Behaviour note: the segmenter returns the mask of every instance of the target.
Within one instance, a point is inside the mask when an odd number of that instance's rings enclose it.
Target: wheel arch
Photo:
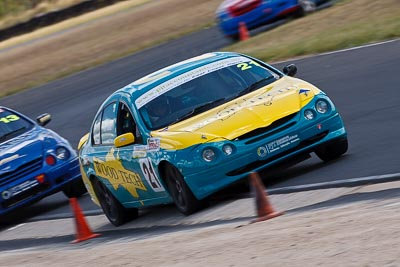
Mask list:
[[[165,188],[169,195],[171,195],[170,188],[168,187],[166,171],[169,165],[170,166],[177,167],[171,163],[170,162],[166,160],[162,160],[158,165],[159,180],[160,179],[161,179]]]
[[[93,202],[100,207],[101,206],[96,192],[93,184],[95,179],[99,180],[97,176],[93,174],[92,174],[89,176],[90,188],[88,191],[91,197]]]

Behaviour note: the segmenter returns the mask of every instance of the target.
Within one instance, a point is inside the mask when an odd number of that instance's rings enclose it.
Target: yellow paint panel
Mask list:
[[[113,152],[113,149],[107,154],[105,162],[97,158],[93,159],[95,171],[97,175],[106,179],[110,182],[115,190],[120,186],[124,187],[131,195],[137,198],[139,197],[137,190],[139,189],[144,191],[148,191],[147,190],[139,174],[128,170],[124,168],[120,161],[114,157]]]
[[[152,132],[152,136],[161,138],[161,147],[165,149],[182,149],[197,143],[203,143],[209,141],[216,141],[226,139],[231,140],[239,136],[258,128],[268,126],[275,121],[298,111],[308,103],[320,90],[310,84],[298,79],[288,77],[284,77],[276,82],[249,94],[191,118],[184,121],[168,127],[168,131],[156,131]],[[303,93],[300,94],[300,89],[307,89],[307,94]]]

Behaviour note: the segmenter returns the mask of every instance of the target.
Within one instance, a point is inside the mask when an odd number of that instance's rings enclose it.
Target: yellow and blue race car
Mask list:
[[[294,64],[286,66],[282,72],[259,60],[245,55],[227,52],[215,52],[188,59],[155,72],[138,80],[115,92],[104,101],[94,119],[89,133],[82,138],[78,148],[82,175],[93,201],[101,206],[109,221],[117,226],[138,216],[138,208],[174,202],[178,210],[184,214],[190,214],[200,209],[206,197],[254,172],[313,152],[324,161],[335,159],[346,152],[348,148],[347,135],[343,122],[333,103],[325,93],[311,84],[293,77],[298,69]]]

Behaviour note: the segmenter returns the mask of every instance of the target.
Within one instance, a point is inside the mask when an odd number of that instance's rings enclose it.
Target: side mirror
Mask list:
[[[41,126],[45,126],[47,124],[51,121],[51,115],[47,113],[43,113],[45,114],[39,115],[36,119],[37,123]]]
[[[77,150],[79,151],[86,142],[88,141],[89,137],[89,133],[87,133],[83,136],[82,136],[78,144]]]
[[[283,73],[286,75],[293,77],[295,76],[297,72],[297,68],[295,64],[290,64],[286,66],[283,69]]]
[[[131,133],[127,133],[120,135],[115,138],[114,141],[114,146],[118,148],[119,147],[121,147],[129,145],[134,143],[135,142],[135,138],[133,134]]]

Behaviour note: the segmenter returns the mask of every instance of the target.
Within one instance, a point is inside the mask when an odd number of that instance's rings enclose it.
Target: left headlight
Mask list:
[[[70,153],[68,149],[64,147],[58,147],[56,150],[56,157],[61,160],[64,160],[70,157]]]
[[[213,149],[209,148],[207,148],[203,150],[202,155],[204,161],[209,162],[213,161],[216,157],[216,155]]]

